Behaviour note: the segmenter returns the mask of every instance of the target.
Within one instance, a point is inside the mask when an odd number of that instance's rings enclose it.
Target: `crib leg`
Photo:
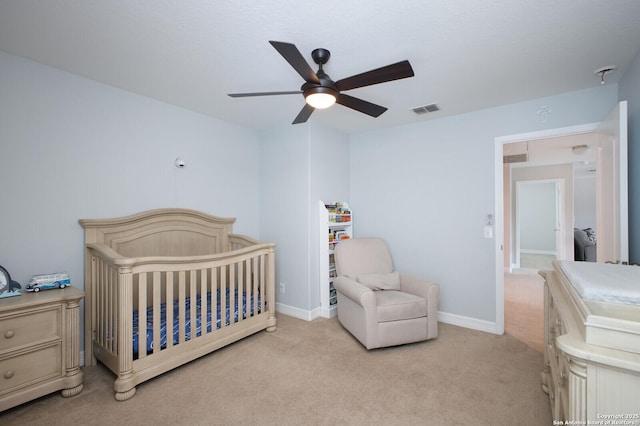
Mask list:
[[[274,332],[276,329],[276,319],[275,314],[270,314],[267,320],[267,325],[268,325],[266,329],[267,332]]]
[[[116,392],[115,395],[115,399],[118,401],[123,401],[127,400],[131,398],[135,395],[136,391],[136,390],[135,386],[133,388],[124,392]]]

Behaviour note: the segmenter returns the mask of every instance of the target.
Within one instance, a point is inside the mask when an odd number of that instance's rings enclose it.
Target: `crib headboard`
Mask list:
[[[80,223],[85,231],[85,245],[91,243],[107,245],[121,255],[127,257],[168,256],[194,256],[218,253],[229,250],[229,238],[235,218],[225,218],[209,215],[195,210],[176,208],[167,208],[147,211],[128,216],[108,219],[81,219]]]

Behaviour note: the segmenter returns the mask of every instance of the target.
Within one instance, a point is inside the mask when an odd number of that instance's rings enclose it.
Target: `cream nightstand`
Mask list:
[[[80,368],[80,355],[79,304],[85,292],[73,287],[62,289],[47,290],[36,293],[24,293],[19,296],[0,299],[0,412],[25,402],[61,389],[63,397],[75,396],[81,392],[83,387],[83,374]]]

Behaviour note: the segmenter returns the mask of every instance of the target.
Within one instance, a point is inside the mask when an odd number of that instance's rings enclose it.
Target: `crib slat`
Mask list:
[[[103,275],[103,280],[100,285],[103,296],[101,302],[102,313],[104,322],[101,324],[102,342],[111,353],[115,352],[117,348],[116,329],[117,331],[115,322],[118,316],[115,313],[117,304],[115,286],[116,275],[114,269],[110,267],[102,260]]]
[[[103,346],[112,352],[116,346],[115,337],[115,332],[113,329],[113,320],[114,316],[113,312],[114,306],[112,295],[113,291],[112,277],[114,274],[112,269],[100,258],[99,263],[100,267],[99,274],[100,279],[97,290],[98,293],[97,300],[99,316],[98,320],[96,341]]]
[[[229,323],[232,324],[235,322],[235,318],[234,314],[236,297],[237,282],[236,271],[236,264],[232,262],[229,266],[229,294],[230,292],[229,300],[230,298],[229,305]]]
[[[208,331],[207,323],[208,305],[208,300],[207,277],[207,269],[200,269],[200,293],[201,297],[200,316],[201,331],[201,335],[205,335]],[[213,316],[210,317],[213,318]]]
[[[109,349],[112,350],[113,343],[111,342],[105,341],[105,333],[111,333],[107,336],[115,336],[109,328],[110,320],[110,316],[108,308],[111,306],[104,306],[110,301],[107,298],[109,293],[107,293],[108,287],[111,283],[109,279],[110,276],[109,271],[106,267],[103,260],[99,258],[100,265],[100,269],[99,273],[100,277],[100,284],[96,292],[97,294],[97,298],[96,302],[98,311],[98,329],[96,330],[98,334],[97,339],[102,346],[106,344]]]
[[[266,290],[265,286],[266,280],[266,273],[265,275],[266,267],[266,255],[260,255],[260,292],[261,298],[260,311],[263,312],[265,311],[266,299]]]
[[[258,300],[259,300],[258,296],[260,292],[260,282],[261,282],[259,273],[260,269],[260,264],[258,255],[252,258],[252,269],[253,283],[252,287],[253,295],[253,301],[254,315],[258,314],[260,309],[258,304]]]
[[[245,288],[244,292],[245,296],[245,303],[244,303],[246,311],[246,316],[248,319],[251,315],[252,310],[251,303],[251,293],[252,295],[251,288],[252,281],[251,272],[251,259],[248,259],[244,262],[245,266]]]
[[[189,295],[190,301],[190,312],[189,316],[190,322],[190,339],[194,339],[197,335],[197,281],[196,283],[197,275],[197,270],[190,270],[190,280],[189,278],[190,287]]]
[[[161,275],[159,271],[154,271],[152,280],[153,298],[153,353],[158,353],[161,349],[161,335],[160,331],[161,325],[161,291],[162,287],[161,282]]]
[[[174,289],[173,272],[167,272],[165,277],[166,281],[165,309],[166,313],[166,347],[167,349],[172,347],[174,342],[173,337],[175,332],[174,327],[173,291]]]
[[[114,319],[118,315],[113,315],[114,304],[113,303],[113,271],[102,259],[100,262],[102,267],[100,285],[100,300],[98,301],[100,314],[100,343],[106,346],[111,352],[115,351],[117,343],[115,337],[115,327],[113,323]]]
[[[245,305],[245,299],[247,298],[242,296],[246,294],[246,285],[244,275],[245,269],[243,266],[245,265],[245,261],[243,260],[238,263],[238,296],[237,294],[238,302],[238,322],[241,322],[243,319],[243,313]]]
[[[211,268],[211,306],[212,314],[211,312],[212,320],[212,331],[215,331],[217,329],[218,311],[217,307],[218,303],[218,274],[219,268]]]
[[[93,332],[93,339],[99,344],[104,346],[105,344],[103,339],[105,331],[104,323],[103,322],[105,317],[103,308],[104,298],[102,293],[105,280],[105,275],[103,262],[101,258],[95,257],[94,259],[96,263],[95,266],[96,285],[94,290],[95,292],[93,303],[94,303],[94,312],[96,315],[96,319],[94,323],[96,328]]]
[[[222,266],[220,269],[220,319],[221,329],[226,327],[226,309],[227,303],[226,287],[226,283],[227,277],[226,276],[227,268]]]
[[[141,359],[147,357],[147,300],[146,302],[147,294],[147,273],[140,273],[138,276],[138,288],[137,293],[138,299],[138,358]]]
[[[185,271],[179,271],[178,276],[178,305],[179,325],[178,323],[179,331],[179,343],[185,343],[185,333],[186,329],[185,320],[185,294],[186,290],[185,275]]]
[[[258,258],[253,256],[252,260],[252,264],[253,268],[252,272],[253,282],[252,284],[253,288],[253,305],[254,315],[257,315],[259,310],[258,303],[258,295],[259,277],[257,276],[258,268]]]

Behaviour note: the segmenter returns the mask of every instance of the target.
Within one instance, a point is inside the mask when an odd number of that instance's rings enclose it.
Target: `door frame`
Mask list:
[[[495,204],[494,208],[495,226],[495,263],[496,285],[496,334],[504,334],[504,219],[504,207],[503,186],[504,182],[503,169],[503,149],[505,144],[557,137],[568,136],[586,133],[591,133],[597,130],[599,123],[591,123],[580,125],[516,134],[497,137],[494,140],[494,166],[495,188],[494,196]]]

